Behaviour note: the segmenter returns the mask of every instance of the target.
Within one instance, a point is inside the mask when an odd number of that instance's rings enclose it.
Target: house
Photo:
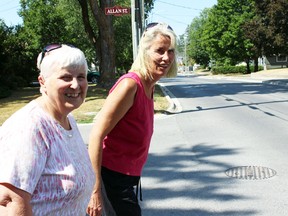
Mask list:
[[[263,62],[266,67],[266,69],[283,68],[284,68],[288,67],[288,56],[286,55],[274,55],[272,56],[271,56],[267,57],[269,56],[264,57],[264,62]]]

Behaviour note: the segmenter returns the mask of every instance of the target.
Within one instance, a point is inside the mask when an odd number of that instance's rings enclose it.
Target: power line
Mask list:
[[[169,5],[182,8],[191,10],[195,10],[202,11],[201,9],[198,9],[185,6],[173,4],[171,3],[164,2],[160,0],[157,1],[168,5]]]
[[[162,15],[155,13],[154,14],[154,15],[164,18],[168,20],[172,20],[171,21],[185,25],[189,25],[189,24],[176,20],[169,18],[171,17],[166,17]]]
[[[6,12],[12,10],[16,8],[19,8],[19,6],[13,6],[15,7],[8,8],[0,11],[1,12]]]
[[[0,5],[1,9],[2,7],[7,5],[13,3],[13,1],[9,1],[5,2],[1,2],[4,4]]]

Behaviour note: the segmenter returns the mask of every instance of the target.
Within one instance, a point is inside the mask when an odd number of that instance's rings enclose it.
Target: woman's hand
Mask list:
[[[97,192],[93,192],[90,199],[86,212],[88,215],[93,216],[101,216],[102,210],[102,202],[101,191],[95,191]]]

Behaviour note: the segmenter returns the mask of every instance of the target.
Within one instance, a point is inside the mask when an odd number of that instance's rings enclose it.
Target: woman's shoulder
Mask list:
[[[125,89],[127,91],[136,91],[139,84],[141,82],[139,77],[134,73],[129,72],[129,73],[122,75],[111,89],[110,92],[110,93],[115,89]]]
[[[0,137],[12,137],[21,134],[26,134],[28,130],[30,132],[28,133],[32,136],[34,132],[40,129],[39,119],[42,118],[43,114],[39,113],[39,108],[36,102],[32,101],[17,111],[13,114],[5,121],[1,127],[1,133]],[[18,137],[13,137],[16,138]]]
[[[7,127],[9,128],[10,126],[16,129],[24,128],[39,127],[39,122],[41,122],[41,119],[45,118],[45,116],[41,108],[35,100],[33,100],[23,107],[14,113],[4,122],[2,126],[3,128]]]
[[[30,102],[23,107],[18,110],[9,117],[4,123],[4,124],[9,122],[15,119],[21,120],[19,119],[25,119],[29,118],[30,114],[35,112],[35,108],[37,108],[37,104],[34,100]]]

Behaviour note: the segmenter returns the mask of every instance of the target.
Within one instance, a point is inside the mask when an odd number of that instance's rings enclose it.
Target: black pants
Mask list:
[[[141,209],[136,195],[134,190],[134,186],[137,186],[139,182],[140,176],[130,176],[110,170],[104,167],[102,167],[101,173],[107,196],[117,215],[118,216],[141,216]]]

